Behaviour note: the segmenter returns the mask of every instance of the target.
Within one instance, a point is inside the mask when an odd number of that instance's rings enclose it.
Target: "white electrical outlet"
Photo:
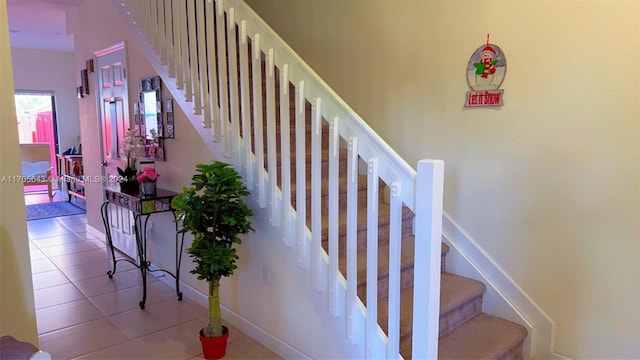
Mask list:
[[[266,285],[269,285],[270,283],[270,269],[268,265],[263,265],[262,270],[262,283]]]

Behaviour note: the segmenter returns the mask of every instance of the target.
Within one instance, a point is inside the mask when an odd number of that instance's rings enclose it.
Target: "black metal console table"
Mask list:
[[[143,297],[139,304],[141,309],[145,308],[147,285],[146,277],[147,272],[162,271],[173,277],[176,281],[176,290],[178,301],[182,300],[179,284],[179,278],[184,238],[178,236],[178,226],[176,222],[176,267],[175,274],[165,269],[151,269],[151,263],[147,258],[147,241],[146,236],[148,220],[152,214],[164,212],[171,212],[175,220],[176,214],[171,208],[171,200],[178,194],[158,187],[154,196],[142,195],[137,192],[124,192],[119,187],[105,187],[105,201],[101,207],[102,219],[104,223],[107,243],[112,255],[113,265],[112,269],[106,273],[111,279],[116,271],[116,262],[123,261],[131,263],[141,271],[143,286]],[[111,203],[132,211],[134,216],[134,229],[139,263],[136,263],[127,258],[116,259],[111,233],[111,226],[108,208]]]

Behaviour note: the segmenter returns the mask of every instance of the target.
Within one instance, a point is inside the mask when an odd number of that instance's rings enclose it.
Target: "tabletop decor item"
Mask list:
[[[144,151],[144,146],[141,142],[140,139],[135,136],[135,129],[129,129],[122,141],[121,156],[125,158],[125,165],[124,169],[119,167],[117,169],[120,179],[120,186],[123,191],[136,191],[138,187],[138,183],[136,177],[137,173],[136,166],[137,159],[141,157]]]
[[[154,195],[156,192],[156,181],[159,176],[155,171],[155,169],[151,167],[145,167],[141,173],[137,175],[137,180],[140,185],[140,193],[143,195]]]

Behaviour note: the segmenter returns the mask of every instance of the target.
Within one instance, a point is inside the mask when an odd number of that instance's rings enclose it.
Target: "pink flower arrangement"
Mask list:
[[[154,168],[150,167],[146,167],[142,170],[144,171],[138,175],[137,174],[137,178],[138,182],[154,182],[158,179],[159,175],[156,173]]]

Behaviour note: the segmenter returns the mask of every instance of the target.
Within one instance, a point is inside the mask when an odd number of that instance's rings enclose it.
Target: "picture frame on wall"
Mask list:
[[[93,59],[90,59],[86,60],[86,69],[87,69],[89,73],[93,73],[95,71],[94,68],[94,61]]]
[[[89,90],[89,86],[88,82],[89,82],[87,69],[84,69],[80,71],[81,85],[83,90],[83,94],[85,95],[89,95],[90,94]]]

